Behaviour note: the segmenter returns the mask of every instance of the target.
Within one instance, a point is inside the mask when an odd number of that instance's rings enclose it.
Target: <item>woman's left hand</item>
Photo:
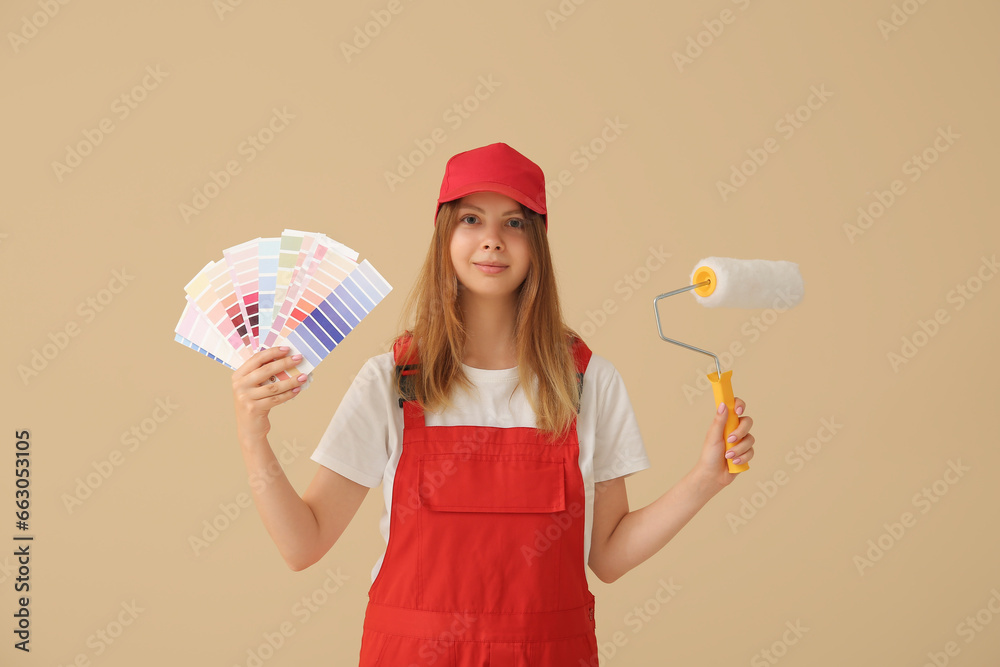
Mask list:
[[[740,473],[732,473],[728,472],[727,456],[737,464],[749,461],[754,456],[753,446],[756,440],[749,432],[753,422],[752,418],[744,415],[746,403],[736,396],[734,400],[736,413],[739,417],[739,424],[730,436],[733,440],[733,445],[727,452],[726,445],[723,439],[728,409],[716,414],[706,436],[701,456],[694,470],[696,476],[714,490],[728,486]]]

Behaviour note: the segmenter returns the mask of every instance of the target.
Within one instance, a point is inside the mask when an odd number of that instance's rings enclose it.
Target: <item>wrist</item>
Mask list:
[[[268,440],[266,434],[255,433],[251,434],[245,434],[238,431],[237,436],[238,441],[241,447],[245,451],[258,451],[263,448],[270,449],[270,445]]]
[[[707,474],[696,467],[687,473],[686,479],[696,497],[700,499],[705,504],[723,488],[717,483]]]

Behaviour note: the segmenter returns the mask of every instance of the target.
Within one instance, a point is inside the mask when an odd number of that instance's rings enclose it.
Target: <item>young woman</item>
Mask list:
[[[343,533],[369,489],[382,485],[385,505],[380,525],[387,548],[373,568],[360,655],[361,667],[447,666],[598,666],[594,598],[588,587],[585,566],[609,584],[662,548],[708,500],[735,478],[725,465],[724,403],[710,426],[697,463],[679,482],[649,506],[629,512],[624,477],[650,466],[623,380],[609,361],[591,352],[562,319],[548,243],[543,170],[506,144],[496,143],[452,156],[445,169],[428,256],[404,312],[414,312],[413,325],[395,338],[392,350],[368,359],[347,392],[312,457],[321,466],[301,499],[282,473],[268,442],[268,410],[296,396],[305,376],[264,385],[266,378],[297,363],[283,348],[259,351],[232,375],[238,435],[248,470],[275,480],[252,492],[263,522],[290,568],[300,571],[322,558]],[[753,458],[752,418],[741,416],[730,455],[738,463]],[[746,404],[737,397],[736,410],[741,414]]]

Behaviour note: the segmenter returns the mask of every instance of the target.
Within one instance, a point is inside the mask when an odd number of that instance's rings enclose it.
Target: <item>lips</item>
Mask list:
[[[476,263],[477,268],[484,272],[493,274],[501,272],[507,268],[507,265],[493,264],[484,264]]]

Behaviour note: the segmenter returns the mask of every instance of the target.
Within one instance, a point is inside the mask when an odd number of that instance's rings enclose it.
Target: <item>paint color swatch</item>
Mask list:
[[[224,250],[222,261],[209,261],[185,287],[186,303],[176,326],[174,340],[234,370],[259,350],[280,346],[291,347],[289,355],[300,353],[304,359],[294,368],[271,377],[270,383],[311,372],[374,308],[393,289],[367,260],[358,262],[359,255],[354,250],[319,233],[285,229],[280,238],[257,238]]]

